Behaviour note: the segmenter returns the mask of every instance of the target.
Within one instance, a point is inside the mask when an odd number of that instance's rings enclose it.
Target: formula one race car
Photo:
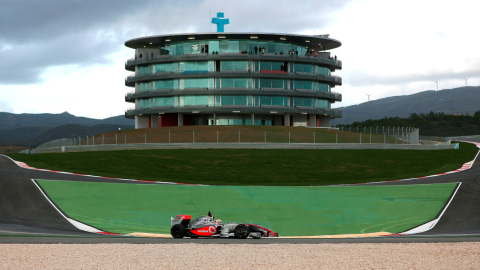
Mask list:
[[[221,220],[215,220],[209,211],[208,216],[202,216],[191,221],[191,215],[177,215],[176,218],[171,217],[171,235],[175,238],[192,237],[190,238],[207,237],[234,237],[244,239],[250,236],[255,239],[258,239],[262,237],[278,237],[278,233],[258,224],[232,223],[228,223],[224,224]]]

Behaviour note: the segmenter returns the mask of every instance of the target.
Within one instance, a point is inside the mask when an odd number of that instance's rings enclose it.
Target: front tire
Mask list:
[[[177,238],[181,238],[185,237],[186,233],[186,229],[184,225],[180,224],[175,224],[171,229],[171,233],[172,237]]]
[[[234,234],[236,238],[242,239],[246,239],[248,237],[249,233],[249,227],[247,225],[243,224],[239,224],[239,225],[235,227]]]

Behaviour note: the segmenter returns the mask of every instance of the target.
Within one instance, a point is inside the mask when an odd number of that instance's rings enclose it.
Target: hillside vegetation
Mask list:
[[[125,116],[121,115],[104,119],[97,119],[82,117],[77,117],[66,112],[59,114],[16,114],[4,112],[0,112],[0,131],[2,130],[26,127],[49,127],[51,128],[63,125],[72,124],[90,126],[102,124],[118,125],[122,125],[134,127],[134,120],[125,118]]]
[[[442,113],[437,113],[431,112],[426,114],[422,113],[418,114],[414,113],[407,118],[392,117],[373,120],[370,119],[362,122],[354,122],[350,125],[338,125],[338,127],[348,128],[349,126],[356,127],[372,126],[374,127],[379,126],[392,127],[396,126],[415,127],[420,129],[420,135],[427,136],[433,136],[450,137],[457,136],[480,135],[480,110],[471,115],[468,114],[464,115],[453,115]]]
[[[472,115],[480,109],[480,86],[470,87],[463,87],[438,91],[425,91],[410,95],[388,97],[367,102],[356,105],[338,108],[342,110],[342,118],[333,119],[331,125],[348,125],[354,122],[361,122],[370,119],[379,119],[392,117],[407,118],[414,113],[418,114],[422,113],[427,114],[431,112],[435,113],[454,114],[464,114],[468,113]]]
[[[102,119],[95,119],[83,117],[77,117],[66,112],[59,114],[17,114],[0,112],[0,145],[5,145],[9,146],[14,145],[33,147],[48,141],[67,137],[88,136],[100,133],[108,132],[120,129],[134,129],[134,120],[125,118],[123,115]]]
[[[269,149],[173,149],[151,150],[110,151],[40,154],[33,155],[17,154],[9,154],[13,159],[25,162],[29,165],[40,168],[111,177],[172,182],[220,185],[259,185],[288,186],[329,185],[400,179],[423,176],[458,169],[464,163],[473,159],[478,150],[473,144],[461,143],[459,150],[339,150]]]
[[[35,147],[45,142],[51,141],[56,139],[78,137],[85,137],[86,135],[90,136],[94,134],[109,132],[121,129],[131,129],[131,126],[101,124],[92,126],[88,126],[72,124],[68,124],[53,128],[49,127],[24,127],[0,131],[0,145],[15,145],[20,146]]]

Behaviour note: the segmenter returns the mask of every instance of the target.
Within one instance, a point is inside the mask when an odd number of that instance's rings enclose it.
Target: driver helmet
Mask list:
[[[214,221],[216,222],[215,223],[219,224],[223,224],[222,220],[218,219]]]

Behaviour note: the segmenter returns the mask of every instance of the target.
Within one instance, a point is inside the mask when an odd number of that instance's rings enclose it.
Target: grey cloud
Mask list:
[[[52,66],[73,65],[71,64],[82,66],[92,64],[105,64],[109,61],[106,57],[112,52],[116,50],[123,45],[122,41],[108,40],[99,40],[94,38],[94,33],[88,32],[75,35],[65,36],[57,39],[34,44],[27,44],[15,47],[15,49],[0,51],[0,58],[5,60],[0,62],[0,69],[4,71],[0,75],[0,83],[7,84],[30,84],[39,82],[39,76],[47,68]]]
[[[124,0],[68,0],[70,1],[58,0],[40,1],[34,0],[10,0],[0,6],[0,39],[8,43],[29,42],[55,38],[66,33],[71,34],[77,32],[81,32],[91,28],[99,28],[108,27],[127,14],[134,13],[153,2],[149,0],[138,0],[134,1]]]
[[[265,1],[234,2],[215,0],[194,1],[196,0],[171,1],[139,0],[135,1],[125,0],[51,0],[47,1],[27,0],[6,0],[0,6],[0,53],[1,63],[0,84],[29,84],[39,82],[41,73],[51,66],[103,64],[108,63],[107,55],[123,49],[125,40],[146,35],[157,35],[169,33],[215,31],[215,26],[210,24],[209,8],[213,17],[218,12],[223,12],[232,22],[226,27],[226,31],[275,32],[297,33],[308,30],[325,28],[331,14],[345,5],[349,0],[333,1],[314,1],[290,2],[269,0]]]

